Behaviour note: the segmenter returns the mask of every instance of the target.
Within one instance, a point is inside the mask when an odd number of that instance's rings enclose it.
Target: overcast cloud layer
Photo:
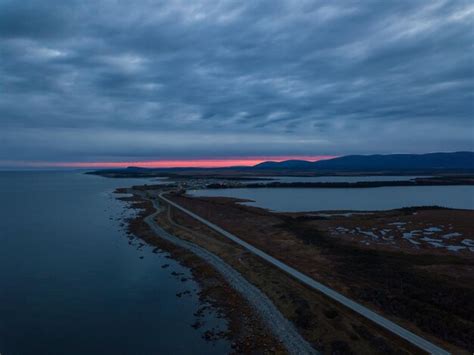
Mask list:
[[[124,1],[72,0],[0,1],[0,160],[86,161],[239,156],[246,155],[303,155],[473,150],[474,36],[474,6],[472,1],[270,1]]]

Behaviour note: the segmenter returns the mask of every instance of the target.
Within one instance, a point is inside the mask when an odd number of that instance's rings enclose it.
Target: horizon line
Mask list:
[[[178,159],[141,160],[117,161],[99,161],[91,162],[83,161],[61,162],[39,161],[0,161],[0,166],[7,168],[124,168],[132,166],[146,168],[219,168],[245,166],[253,166],[263,162],[270,161],[280,162],[287,160],[298,160],[315,161],[332,159],[338,157],[337,155],[291,155],[287,156],[259,156],[239,157],[217,158]]]

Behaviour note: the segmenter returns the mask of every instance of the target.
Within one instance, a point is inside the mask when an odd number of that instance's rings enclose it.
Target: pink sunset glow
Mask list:
[[[169,159],[145,161],[135,161],[109,162],[105,161],[99,162],[17,162],[16,166],[46,168],[56,167],[73,168],[123,168],[131,166],[139,167],[154,168],[194,167],[207,168],[229,167],[236,166],[252,166],[265,161],[270,161],[299,160],[316,161],[335,158],[337,156],[321,155],[315,156],[268,156],[246,157],[233,157],[218,159],[209,158],[203,159]]]

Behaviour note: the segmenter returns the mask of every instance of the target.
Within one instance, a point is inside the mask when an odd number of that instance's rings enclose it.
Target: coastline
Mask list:
[[[250,304],[236,291],[231,287],[218,271],[193,253],[177,246],[170,242],[156,236],[144,220],[154,213],[154,208],[149,201],[133,193],[133,197],[120,197],[118,198],[129,203],[129,208],[138,211],[137,215],[126,221],[126,227],[129,232],[150,245],[169,253],[173,259],[190,269],[194,279],[199,285],[201,289],[199,293],[200,309],[196,315],[202,310],[209,306],[228,321],[228,331],[224,333],[206,333],[202,336],[209,341],[220,338],[226,339],[231,343],[231,347],[234,353],[250,353],[254,352],[267,354],[284,354],[288,353],[282,343],[273,335],[256,315]],[[115,193],[131,193],[126,189],[117,189]],[[190,326],[196,329],[200,328],[199,321]]]
[[[199,245],[217,255],[232,267],[240,272],[248,280],[266,294],[285,317],[297,328],[299,333],[316,349],[324,353],[346,353],[350,352],[372,354],[381,353],[397,353],[414,354],[419,352],[412,346],[368,322],[322,295],[308,289],[295,280],[245,252],[237,246],[227,241],[221,236],[200,225],[175,209],[168,208],[166,213],[162,213],[156,218],[160,226],[181,239],[187,240]],[[225,288],[223,296],[214,303],[217,307],[221,307],[231,325],[235,322],[227,336],[232,339],[235,348],[239,348],[239,326],[242,322],[241,311],[237,310],[235,319],[232,313],[228,313],[229,308],[227,292],[232,291]],[[194,274],[198,282],[206,284],[208,274],[201,271],[209,269],[199,265],[187,251],[175,250],[174,258],[187,262],[187,266],[194,268]],[[269,337],[264,335],[250,342],[254,344]],[[144,240],[154,245],[158,240],[151,240],[145,235]],[[238,302],[239,306],[231,305],[230,310],[236,311],[242,303]],[[249,311],[255,317],[254,310],[249,307]],[[263,352],[274,352],[267,348]],[[147,192],[154,195],[154,189]],[[168,247],[162,243],[158,242],[164,248]],[[140,194],[146,193],[142,188]]]
[[[371,181],[349,182],[283,182],[277,181],[265,183],[244,183],[237,185],[238,184],[220,183],[211,183],[206,186],[207,189],[221,189],[244,188],[304,188],[325,189],[329,188],[338,189],[364,189],[384,187],[400,187],[423,186],[470,186],[474,185],[474,178],[470,177],[432,177],[428,178],[416,178],[412,180],[390,181]]]

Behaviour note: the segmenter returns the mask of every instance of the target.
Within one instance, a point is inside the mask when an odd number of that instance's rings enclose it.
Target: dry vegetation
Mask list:
[[[420,252],[408,252],[404,249],[390,250],[386,248],[370,247],[348,240],[333,237],[326,231],[330,225],[327,218],[294,214],[274,214],[261,209],[235,204],[235,200],[224,198],[192,198],[185,196],[171,196],[175,201],[228,230],[288,264],[306,273],[358,301],[365,304],[432,341],[456,353],[474,350],[474,291],[473,274],[474,260],[470,254],[431,252],[427,249]],[[227,255],[227,261],[246,265],[245,275],[268,294],[289,319],[293,320],[305,336],[325,352],[333,346],[342,346],[346,352],[364,353],[388,352],[396,347],[391,339],[369,324],[364,325],[360,319],[315,293],[304,288],[284,275],[276,275],[275,283],[269,282],[269,275],[280,273],[264,265],[260,261],[248,256]],[[420,214],[427,221],[431,216],[437,224],[440,211],[402,210],[384,218],[406,218],[410,216],[421,223]],[[186,225],[193,231],[198,231],[207,236],[213,235],[205,227],[178,212],[173,212],[173,218],[181,225]],[[473,217],[471,211],[458,218],[450,217],[450,223],[462,228],[467,228],[465,222]],[[455,216],[456,211],[444,211]],[[215,239],[223,242],[221,237],[214,235]],[[360,219],[359,215],[348,219]],[[369,341],[367,334],[374,336]]]

